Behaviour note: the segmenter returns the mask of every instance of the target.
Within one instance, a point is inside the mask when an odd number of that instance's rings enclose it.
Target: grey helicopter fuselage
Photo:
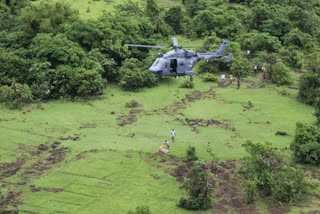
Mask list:
[[[158,56],[159,56],[149,69],[150,71],[159,76],[183,76],[187,75],[191,77],[195,74],[192,70],[195,65],[201,60],[206,60],[215,58],[219,58],[223,57],[224,52],[227,46],[228,41],[224,40],[221,46],[217,52],[214,51],[210,53],[199,53],[189,50],[183,49],[177,46],[175,49],[164,54],[158,52]],[[226,58],[226,62],[230,61],[232,54],[230,53]]]
[[[162,76],[182,76],[187,75],[191,76],[195,74],[192,70],[192,69],[198,62],[200,60],[196,52],[188,50],[177,49],[177,50],[170,51],[163,55],[163,54],[159,53],[158,56],[159,56],[149,69],[152,72],[157,75]]]
[[[214,51],[210,53],[200,53],[185,49],[179,46],[177,38],[173,37],[172,39],[173,47],[169,47],[175,49],[164,54],[158,52],[158,57],[149,69],[150,71],[158,76],[183,76],[187,75],[190,76],[190,80],[192,80],[192,76],[196,73],[191,70],[200,60],[205,60],[224,57],[226,58],[225,62],[230,62],[232,56],[232,52],[227,56],[223,56],[229,40],[224,40],[221,45],[217,52]],[[165,46],[138,45],[136,44],[125,44],[126,46],[148,48],[169,48]]]

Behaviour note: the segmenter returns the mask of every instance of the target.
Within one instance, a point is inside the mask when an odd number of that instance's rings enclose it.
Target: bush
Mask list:
[[[9,107],[14,108],[18,108],[32,102],[33,100],[32,94],[30,89],[28,85],[26,84],[12,83],[11,87],[7,86],[1,86],[0,89],[0,102],[3,103]]]
[[[313,74],[304,74],[300,77],[299,86],[299,90],[298,99],[302,102],[310,105],[314,105],[317,97],[320,97],[320,91],[318,90],[317,90],[320,86],[320,80],[317,75]]]
[[[132,101],[126,103],[125,106],[125,107],[130,108],[135,108],[141,106],[138,101],[134,100],[130,100]]]
[[[255,201],[257,196],[257,184],[256,180],[244,180],[241,185],[245,190],[246,194],[246,200],[247,204],[249,204]]]
[[[151,214],[151,212],[148,206],[147,205],[145,206],[140,206],[136,207],[136,210],[134,211],[128,211],[127,214]]]
[[[197,158],[196,153],[195,147],[191,146],[189,146],[186,151],[186,159],[187,163],[189,161],[193,161],[198,160],[198,156]]]
[[[312,185],[309,180],[308,181],[305,177],[305,173],[301,170],[299,169],[297,170],[291,167],[283,167],[282,169],[272,175],[271,184],[273,200],[277,203],[279,202],[288,203],[293,203],[297,202],[303,198],[305,194],[309,193],[311,189]]]
[[[146,87],[152,87],[156,85],[156,80],[155,75],[154,75],[150,72],[147,70],[143,71],[139,70],[141,69],[135,68],[132,70],[131,70],[127,68],[121,68],[122,76],[120,80],[120,86],[124,89],[130,91],[136,91],[141,88]]]
[[[252,71],[251,65],[250,64],[246,59],[238,57],[239,58],[234,58],[231,65],[230,69],[232,74],[237,77],[245,77],[249,75]]]
[[[193,88],[194,87],[194,83],[193,82],[189,80],[185,80],[180,86],[180,88]]]
[[[280,61],[272,65],[271,76],[271,82],[277,84],[282,85],[289,84],[293,82],[291,75],[289,74],[290,70],[285,64]]]
[[[208,181],[207,176],[207,174],[203,171],[201,165],[199,164],[195,164],[197,165],[193,166],[187,176],[189,178],[184,181],[184,183],[181,188],[186,190],[189,196],[189,198],[181,198],[179,202],[178,206],[184,208],[191,210],[204,210],[210,208],[212,202],[211,198],[213,190],[213,188]]]
[[[262,144],[255,144],[250,141],[245,142],[245,149],[251,155],[244,158],[244,162],[240,169],[240,175],[241,173],[246,180],[241,184],[247,193],[247,202],[250,203],[254,201],[256,196],[257,191],[264,196],[270,196],[277,203],[294,203],[304,198],[311,190],[313,185],[306,177],[303,171],[294,169],[282,160],[281,155],[270,143]]]
[[[217,82],[218,80],[218,78],[212,74],[211,73],[207,73],[203,76],[203,80],[206,82]]]
[[[302,123],[301,124],[300,122],[296,124],[296,128],[295,135],[294,139],[290,146],[290,147],[294,154],[295,159],[299,162],[302,163],[319,164],[320,162],[320,134],[318,129],[314,126]]]

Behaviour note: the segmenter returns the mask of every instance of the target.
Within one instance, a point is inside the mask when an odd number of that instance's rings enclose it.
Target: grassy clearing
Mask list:
[[[164,141],[170,138],[170,131],[173,127],[177,133],[177,140],[171,147],[171,154],[182,158],[188,145],[195,146],[200,159],[210,161],[214,158],[222,161],[239,159],[245,155],[241,144],[248,139],[258,142],[270,141],[278,148],[288,147],[293,138],[296,121],[314,122],[315,120],[311,114],[312,108],[296,102],[293,89],[290,96],[281,96],[272,85],[265,88],[252,87],[252,82],[243,83],[239,91],[234,84],[224,88],[218,88],[216,83],[204,83],[196,76],[194,90],[178,88],[184,78],[164,80],[158,87],[143,90],[139,92],[124,92],[116,86],[109,86],[104,96],[99,99],[88,102],[69,102],[51,101],[40,106],[33,105],[19,111],[15,111],[2,108],[0,114],[1,143],[0,162],[14,162],[22,158],[26,159],[15,175],[0,179],[2,183],[14,183],[0,190],[4,193],[14,190],[22,190],[23,203],[19,208],[22,212],[53,213],[59,212],[72,213],[110,213],[124,213],[140,205],[149,205],[153,213],[189,213],[175,206],[181,194],[177,180],[165,171],[175,166],[167,164],[165,170],[159,161],[150,158]],[[48,169],[43,168],[52,154],[51,146],[54,141],[62,143],[56,148],[68,147],[69,151],[64,158],[51,165]],[[139,111],[126,108],[125,104],[133,99],[142,104]],[[221,123],[207,126],[200,122],[188,125],[187,120],[200,121],[214,120]],[[40,144],[48,145],[50,149],[39,154],[34,154]],[[269,212],[262,201],[256,208],[263,213]],[[290,136],[275,136],[276,131],[286,131]],[[293,212],[299,212],[305,208],[293,208]],[[37,191],[32,190],[31,185],[41,189]],[[258,79],[251,77],[251,81],[259,83]],[[308,209],[313,210],[316,200]],[[123,126],[118,125],[124,122],[130,123]],[[249,107],[248,100],[254,105]],[[129,121],[130,116],[136,119]],[[23,185],[16,184],[25,181]],[[291,155],[287,149],[286,154]],[[57,192],[51,191],[58,188]]]
[[[65,2],[69,3],[73,8],[78,10],[81,18],[84,19],[96,19],[104,13],[102,12],[113,12],[116,5],[117,6],[127,1],[125,0],[65,0]],[[165,8],[170,6],[179,5],[180,5],[180,1],[176,0],[158,0],[157,2],[160,7]],[[132,0],[132,1],[141,3],[143,6],[145,3],[145,1],[141,0]],[[50,0],[49,1],[55,2],[58,0]],[[38,2],[42,0],[38,0],[34,2]]]

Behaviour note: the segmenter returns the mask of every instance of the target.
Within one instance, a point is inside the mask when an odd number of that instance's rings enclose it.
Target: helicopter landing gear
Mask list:
[[[193,81],[193,77],[191,75],[190,80],[191,81]]]

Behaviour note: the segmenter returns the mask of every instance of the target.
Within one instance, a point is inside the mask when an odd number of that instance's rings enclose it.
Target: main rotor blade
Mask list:
[[[183,46],[183,48],[203,48],[216,47],[221,47],[218,45],[211,45],[209,46]]]
[[[169,48],[171,47],[162,46],[158,46],[144,45],[130,44],[123,44],[126,46],[135,47],[150,48],[156,48],[160,49],[165,48]]]
[[[175,48],[179,47],[178,43],[178,39],[176,37],[172,37],[173,48],[174,47]]]

